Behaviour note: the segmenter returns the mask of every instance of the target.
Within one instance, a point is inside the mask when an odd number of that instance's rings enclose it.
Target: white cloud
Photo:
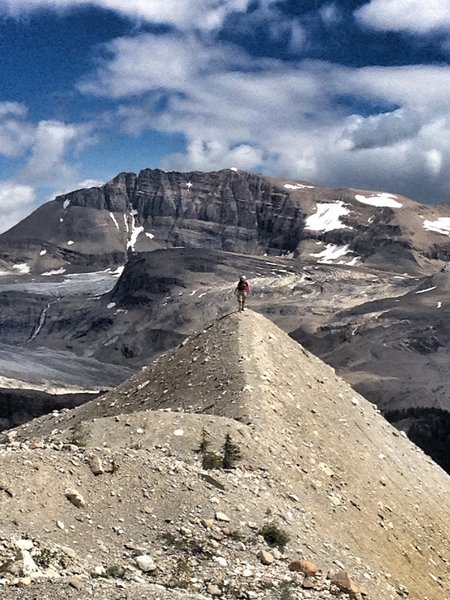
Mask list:
[[[333,1],[332,3],[326,4],[321,7],[318,12],[324,23],[329,26],[333,26],[334,25],[342,20],[342,12],[340,8]]]
[[[255,9],[254,7],[245,14],[241,14],[239,19],[235,19],[233,23],[234,32],[244,38],[262,39],[282,45],[284,49],[293,54],[297,53],[303,49],[307,36],[305,29],[301,21],[295,17],[289,17],[280,10],[276,1],[265,1],[261,0]]]
[[[191,36],[182,37],[175,35],[160,36],[148,34],[143,34],[132,38],[118,38],[105,46],[110,59],[105,60],[94,78],[87,78],[79,84],[80,90],[97,95],[118,98],[141,94],[148,91],[156,91],[162,88],[172,90],[181,90],[189,86],[202,73],[220,70],[223,64],[239,63],[239,52],[233,53],[221,47],[208,47],[201,43],[198,38]]]
[[[17,160],[15,174],[8,180],[0,180],[0,231],[4,231],[26,215],[32,209],[39,187],[53,188],[57,185],[69,190],[73,189],[79,180],[79,175],[75,164],[77,153],[92,141],[91,126],[85,125],[64,123],[60,121],[42,121],[35,123],[27,119],[27,108],[18,103],[0,103],[0,154]]]
[[[235,12],[245,12],[251,0],[112,0],[3,0],[0,8],[0,12],[16,17],[38,10],[46,9],[60,12],[78,7],[90,5],[112,10],[130,18],[156,23],[169,24],[180,29],[196,29],[209,31],[220,28],[227,16]]]
[[[81,181],[77,184],[77,189],[82,189],[87,188],[98,187],[102,186],[105,182],[106,181],[101,181],[96,179],[92,179],[88,178],[90,179],[85,179]]]
[[[185,153],[166,157],[162,166],[181,170],[223,168],[233,165],[242,168],[262,168],[271,173],[308,179],[329,185],[348,186],[380,190],[380,180],[385,182],[381,189],[420,198],[432,192],[434,201],[450,196],[450,182],[444,177],[450,166],[450,98],[448,91],[450,66],[369,67],[354,69],[317,61],[286,63],[275,60],[251,58],[229,46],[215,45],[212,49],[200,38],[189,35],[171,35],[159,36],[147,34],[130,39],[123,38],[108,46],[109,55],[97,72],[82,84],[83,91],[111,97],[120,101],[117,116],[123,129],[137,133],[145,129],[157,129],[163,132],[183,134],[187,141]],[[360,103],[395,107],[377,115],[351,114],[334,100],[343,96],[354,98]]]
[[[189,143],[185,154],[173,155],[164,160],[162,164],[162,168],[184,170],[212,170],[235,166],[244,170],[251,170],[256,168],[263,163],[262,151],[260,149],[247,144],[241,144],[235,147],[229,147],[228,145],[218,141],[206,141],[194,139]]]
[[[0,154],[7,157],[14,157],[18,156],[29,146],[32,141],[32,129],[25,119],[27,111],[25,105],[15,102],[0,102]]]
[[[343,133],[343,139],[347,139],[349,143],[348,149],[363,149],[390,146],[404,140],[416,137],[422,125],[420,115],[404,109],[399,109],[394,111],[366,117],[355,115],[348,119],[349,124]]]
[[[450,8],[448,0],[372,0],[354,12],[356,18],[368,28],[384,31],[399,31],[417,34],[424,34],[438,30],[450,31]]]
[[[426,162],[428,166],[431,173],[437,175],[440,173],[442,166],[443,159],[441,151],[436,149],[431,149],[425,152]]]
[[[176,34],[142,34],[128,38],[119,38],[102,47],[106,55],[97,70],[78,84],[81,92],[113,99],[117,106],[111,126],[133,134],[149,129],[182,134],[186,140],[186,151],[164,158],[165,168],[216,168],[234,166],[311,179],[319,183],[377,188],[384,179],[383,188],[419,197],[431,189],[437,197],[450,196],[450,182],[444,177],[450,166],[450,123],[449,66],[421,66],[348,68],[319,61],[288,62],[251,57],[232,45],[215,41],[204,32],[217,31],[233,13],[238,34],[255,36],[262,30],[265,40],[280,43],[293,54],[304,48],[306,36],[302,22],[282,13],[280,0],[102,0],[2,0],[0,13],[19,17],[37,10],[65,11],[82,6],[98,6],[138,20],[174,26]],[[0,104],[0,153],[27,161],[15,180],[26,185],[44,185],[57,180],[61,190],[80,183],[72,153],[93,134],[87,127],[55,121],[29,122],[24,105],[12,102]],[[354,13],[359,22],[374,29],[424,33],[450,29],[449,0],[370,0]],[[342,3],[331,0],[320,8],[317,16],[330,27],[343,18]],[[339,100],[344,96],[357,101],[351,105],[378,105],[385,107],[379,115],[353,114]]]
[[[73,158],[73,152],[81,149],[92,142],[92,134],[90,125],[70,124],[54,120],[35,122],[27,119],[27,108],[22,104],[14,102],[0,102],[0,154],[8,158],[20,158],[26,162],[16,176],[17,181],[22,184],[41,185],[53,184],[58,178],[67,179],[69,175],[72,182],[76,181],[72,176],[74,172],[72,167],[67,163],[67,154],[70,149]]]
[[[0,233],[6,231],[29,213],[32,207],[35,196],[34,191],[32,187],[15,183],[11,181],[0,181]]]
[[[78,137],[83,135],[85,131],[83,127],[64,123],[57,121],[42,121],[36,126],[30,158],[19,176],[21,180],[33,181],[35,185],[47,185],[56,181],[60,184],[65,180],[73,180],[76,176],[74,169],[65,160],[65,155],[70,147],[76,142]]]

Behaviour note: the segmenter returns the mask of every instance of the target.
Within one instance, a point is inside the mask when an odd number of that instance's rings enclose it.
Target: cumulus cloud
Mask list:
[[[16,15],[42,8],[60,10],[91,3],[138,18],[174,26],[178,32],[161,34],[142,33],[133,37],[122,37],[102,46],[103,56],[96,70],[79,82],[78,89],[84,94],[107,98],[116,104],[108,116],[110,127],[134,134],[150,129],[184,135],[186,150],[166,157],[160,166],[180,170],[225,168],[255,169],[330,185],[359,187],[383,190],[431,200],[450,198],[450,181],[445,176],[450,167],[450,99],[448,88],[450,66],[418,66],[349,68],[321,61],[286,61],[251,57],[233,45],[215,40],[204,32],[218,29],[233,12],[246,12],[245,18],[235,19],[242,32],[263,28],[265,39],[282,42],[294,53],[303,47],[306,33],[300,21],[283,16],[276,1],[262,0],[257,3],[246,0],[175,0],[171,1],[119,0],[7,0],[0,9]],[[57,121],[27,122],[25,107],[15,103],[0,103],[0,151],[13,157],[27,150],[29,154],[17,180],[25,186],[57,180],[61,190],[78,186],[79,179],[73,164],[73,153],[91,134],[89,128]],[[441,0],[428,2],[372,0],[355,13],[358,21],[372,27],[414,32],[408,20],[414,14],[425,32],[446,27]],[[322,7],[319,17],[330,27],[342,17],[337,3],[331,2]],[[351,106],[380,106],[375,115],[350,109]]]
[[[183,37],[174,34],[163,36],[148,34],[142,34],[132,38],[119,38],[104,46],[107,56],[94,76],[81,81],[78,89],[95,95],[119,98],[141,94],[150,91],[155,92],[163,88],[171,91],[182,90],[195,84],[200,74],[207,75],[212,72],[217,72],[225,68],[242,63],[241,52],[218,46],[208,47],[196,37],[188,35]]]
[[[33,188],[25,185],[21,185],[11,181],[0,181],[0,233],[4,232],[26,216],[30,212],[35,197]]]
[[[59,184],[65,181],[74,181],[76,177],[76,172],[66,159],[66,155],[69,149],[75,146],[87,132],[85,127],[65,123],[57,121],[42,121],[37,124],[34,133],[30,156],[24,168],[18,175],[18,180],[33,181],[33,185],[47,185],[58,180]]]
[[[450,31],[450,9],[448,0],[372,0],[355,11],[355,17],[363,24],[369,28],[384,31],[397,31],[415,34],[424,34],[439,30]]]
[[[169,133],[181,133],[186,139],[186,152],[164,158],[163,167],[184,170],[221,168],[233,166],[245,169],[261,169],[290,177],[295,176],[330,185],[361,187],[379,189],[381,180],[386,182],[386,191],[401,192],[416,198],[424,197],[428,188],[428,199],[438,200],[450,195],[450,184],[444,176],[450,160],[449,134],[450,118],[450,99],[447,88],[450,66],[365,67],[356,69],[318,61],[306,61],[286,63],[273,59],[254,59],[231,47],[216,44],[212,49],[200,38],[189,35],[157,35],[147,34],[130,39],[122,38],[107,46],[107,56],[99,69],[80,85],[83,91],[113,98],[118,101],[117,122],[124,130],[138,132],[150,128]],[[356,104],[387,106],[377,114],[369,115],[350,111],[340,100],[343,96],[353,98]],[[433,198],[429,197],[429,189],[434,190]]]
[[[27,108],[17,102],[0,103],[0,153],[7,158],[16,159],[18,166],[13,177],[7,180],[0,180],[0,232],[6,230],[32,210],[39,187],[52,188],[56,185],[62,186],[67,190],[73,189],[79,180],[78,172],[74,162],[74,156],[92,141],[91,127],[87,125],[69,124],[59,121],[41,121],[36,123],[27,119]]]
[[[404,109],[399,109],[391,112],[365,117],[359,115],[355,115],[348,119],[349,123],[347,127],[343,132],[343,139],[349,140],[349,148],[354,150],[358,149],[379,148],[393,145],[401,141],[416,137],[422,125],[419,115]]]
[[[228,145],[216,140],[207,142],[203,140],[194,139],[188,145],[185,154],[175,154],[169,157],[162,162],[162,167],[167,169],[190,170],[210,170],[221,169],[225,165],[229,166],[238,165],[240,169],[251,170],[257,168],[263,163],[262,150],[248,144],[240,144],[234,147],[229,147]]]
[[[426,151],[425,155],[427,164],[431,173],[437,175],[440,173],[442,167],[443,157],[441,151],[436,149],[431,149]]]
[[[27,112],[26,108],[23,104],[15,102],[0,102],[0,155],[8,157],[14,157],[18,156],[29,146],[32,141],[32,129],[25,119]]]
[[[24,14],[43,9],[61,12],[74,8],[89,5],[111,10],[131,18],[156,23],[172,25],[180,29],[196,29],[210,31],[219,28],[227,17],[234,12],[245,12],[251,0],[126,0],[126,3],[122,0],[3,0],[0,7],[0,11],[14,17],[18,17]]]

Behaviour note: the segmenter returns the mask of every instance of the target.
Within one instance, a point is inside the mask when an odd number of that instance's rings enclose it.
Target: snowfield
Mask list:
[[[110,291],[114,286],[124,267],[119,267],[114,271],[107,270],[98,272],[73,274],[66,275],[62,281],[35,281],[19,283],[13,282],[0,284],[0,292],[11,291],[17,291],[41,294],[47,296],[58,296],[63,297],[86,293],[101,295]],[[45,272],[42,275],[46,277],[55,276],[64,274],[65,270],[62,268],[57,270]],[[4,273],[8,276],[12,273]]]
[[[370,196],[359,195],[355,195],[355,199],[359,202],[364,204],[379,207],[401,208],[404,205],[396,200],[394,195],[386,193],[381,193],[376,195]]]
[[[342,201],[333,202],[333,203],[325,203],[317,204],[316,209],[316,213],[308,217],[306,221],[305,229],[323,232],[346,228],[352,229],[341,222],[340,218],[350,213],[349,210]]]
[[[426,220],[424,222],[423,227],[429,231],[430,231],[444,235],[450,235],[450,217],[439,217],[436,221],[432,221]]]
[[[327,244],[326,248],[322,251],[318,253],[311,254],[311,256],[318,258],[320,263],[331,263],[344,256],[349,252],[349,245],[342,246],[338,246],[333,244]]]

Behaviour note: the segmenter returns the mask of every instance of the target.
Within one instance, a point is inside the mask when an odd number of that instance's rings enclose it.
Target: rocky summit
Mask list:
[[[450,597],[450,481],[447,475],[404,436],[385,421],[377,409],[337,376],[335,372],[264,317],[250,310],[217,319],[98,400],[41,417],[3,435],[0,491],[0,581],[2,598],[38,599],[81,598],[191,600],[218,598],[320,600],[335,598],[385,600],[443,600]]]

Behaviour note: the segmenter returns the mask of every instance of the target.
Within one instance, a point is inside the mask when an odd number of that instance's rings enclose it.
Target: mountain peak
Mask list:
[[[103,397],[61,415],[44,417],[18,429],[18,439],[48,435],[55,443],[70,439],[71,432],[82,429],[86,447],[131,448],[139,428],[139,448],[153,452],[152,448],[165,448],[175,460],[198,470],[198,448],[204,429],[209,432],[212,446],[220,448],[226,432],[240,445],[243,457],[236,490],[224,495],[228,515],[240,519],[235,496],[252,473],[264,472],[264,482],[256,493],[246,490],[248,518],[260,520],[268,505],[284,518],[294,540],[306,545],[315,560],[343,562],[364,581],[364,585],[375,598],[387,600],[400,590],[408,590],[410,597],[440,600],[450,591],[448,560],[450,480],[447,475],[410,442],[384,420],[376,409],[335,374],[334,370],[305,350],[266,318],[250,310],[228,315],[187,339],[179,346]],[[334,548],[335,557],[324,558],[323,546]],[[174,505],[184,502],[182,490]],[[415,549],[419,538],[421,550]],[[438,556],[433,548],[442,549]]]

